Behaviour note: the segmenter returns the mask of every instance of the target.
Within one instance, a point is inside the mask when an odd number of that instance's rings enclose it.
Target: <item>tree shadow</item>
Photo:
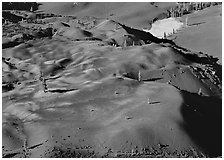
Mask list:
[[[184,124],[181,124],[184,129],[189,135],[196,144],[210,157],[217,157],[222,155],[222,99],[215,97],[200,96],[200,95],[181,90],[182,95],[184,99],[184,103],[181,108],[181,113],[183,117],[184,120]]]
[[[194,23],[187,26],[197,26],[205,23],[207,22],[197,22],[199,23]]]

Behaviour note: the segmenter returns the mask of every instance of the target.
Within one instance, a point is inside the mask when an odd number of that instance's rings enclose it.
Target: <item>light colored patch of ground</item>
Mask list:
[[[143,30],[149,32],[155,36],[160,38],[164,38],[164,34],[165,32],[166,36],[173,34],[173,31],[175,31],[179,29],[183,26],[183,23],[178,20],[178,19],[171,17],[172,18],[162,19],[164,20],[159,20],[152,24],[152,28],[149,30]]]

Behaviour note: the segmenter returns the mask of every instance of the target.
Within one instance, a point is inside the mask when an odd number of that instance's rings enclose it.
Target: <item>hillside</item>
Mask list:
[[[83,4],[77,11],[70,7],[71,3],[52,4],[46,3],[40,7],[38,12],[14,10],[5,10],[2,27],[3,31],[2,38],[2,152],[4,158],[42,158],[108,157],[139,157],[143,158],[176,157],[222,157],[222,67],[217,58],[199,51],[195,51],[179,44],[177,39],[156,37],[152,34],[141,29],[146,26],[146,20],[161,18],[166,7],[169,7],[170,3],[113,3],[109,6],[107,2],[99,5],[92,3]],[[59,14],[72,14],[72,16],[64,16]],[[39,10],[44,10],[55,13],[47,13]],[[181,34],[182,29],[173,35]],[[112,13],[117,13],[110,17],[106,17]],[[146,12],[149,17],[141,15]],[[190,24],[195,22],[191,18]],[[132,15],[128,19],[127,14]],[[183,32],[188,28],[183,28]],[[13,16],[17,16],[16,20]]]

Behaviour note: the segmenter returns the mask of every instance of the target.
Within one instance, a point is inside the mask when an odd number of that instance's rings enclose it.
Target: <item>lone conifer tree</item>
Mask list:
[[[165,31],[164,33],[164,39],[166,39],[167,38],[166,33]]]
[[[31,5],[30,12],[33,12],[33,7]]]
[[[139,69],[138,76],[138,81],[141,82],[142,81],[141,72]]]

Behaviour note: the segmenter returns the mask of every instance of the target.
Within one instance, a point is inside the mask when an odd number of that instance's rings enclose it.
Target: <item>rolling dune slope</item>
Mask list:
[[[35,14],[40,18],[22,20],[15,23],[5,16],[3,25],[2,78],[2,150],[4,158],[43,158],[110,157],[139,157],[143,158],[168,157],[217,157],[222,156],[222,65],[217,63],[219,59],[201,52],[196,52],[182,46],[177,45],[174,40],[155,37],[151,34],[140,29],[150,18],[163,13],[170,3],[110,3],[81,3],[77,9],[72,3],[56,3],[52,6],[47,2],[41,9],[48,11],[54,11],[58,14],[71,14],[75,16],[65,16],[42,13]],[[16,11],[5,11],[5,15],[12,14]],[[103,17],[91,17],[95,14]],[[152,12],[146,12],[151,7]],[[110,18],[106,16],[115,13]],[[85,16],[80,18],[76,16]]]
[[[222,33],[221,35],[222,27],[222,6],[213,6],[213,7],[188,15],[188,26],[175,36],[177,36],[175,42],[179,45],[186,47],[195,51],[200,51],[214,56],[219,58],[219,61],[221,64],[222,60]],[[185,23],[185,17],[187,16],[185,16],[182,18]]]
[[[80,2],[75,5],[73,4],[75,3],[62,3],[58,2],[53,4],[49,2],[43,2],[41,6],[40,5],[40,10],[42,10],[46,12],[50,12],[58,14],[67,15],[71,15],[81,17],[88,16],[92,16],[102,18],[109,18],[130,26],[141,29],[142,28],[150,28],[150,24],[151,20],[159,15],[164,12],[165,14],[167,11],[167,9],[176,5],[175,3],[159,3],[159,2],[152,5],[152,4],[144,2],[139,3],[129,2],[121,2],[117,3],[111,2],[100,2],[96,3],[92,2],[80,3]]]

